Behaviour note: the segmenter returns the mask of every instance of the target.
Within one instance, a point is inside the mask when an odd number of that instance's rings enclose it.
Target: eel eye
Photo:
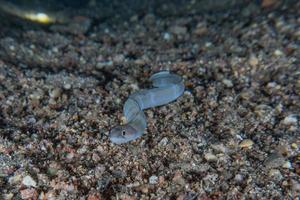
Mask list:
[[[122,130],[122,136],[125,136],[126,135],[126,131],[124,130]]]

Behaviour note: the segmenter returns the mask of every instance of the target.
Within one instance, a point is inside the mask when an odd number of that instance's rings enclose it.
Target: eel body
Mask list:
[[[124,104],[123,111],[128,123],[124,125],[119,125],[114,127],[110,130],[109,137],[111,141],[116,144],[120,144],[128,142],[140,137],[143,133],[147,126],[147,122],[143,109],[145,109],[166,104],[177,99],[177,98],[183,94],[184,90],[184,86],[183,79],[179,75],[173,74],[168,71],[162,71],[151,75],[150,80],[152,81],[153,87],[152,89],[142,90],[135,93],[131,94]]]

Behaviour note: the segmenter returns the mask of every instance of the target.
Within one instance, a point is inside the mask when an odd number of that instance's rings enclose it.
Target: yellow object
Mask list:
[[[12,15],[17,16],[21,18],[44,24],[54,23],[60,21],[64,21],[63,17],[53,14],[47,13],[49,14],[42,12],[33,10],[23,9],[20,7],[9,2],[0,0],[0,11],[3,11]]]
[[[26,19],[30,19],[29,20],[37,22],[46,24],[55,22],[55,19],[50,17],[45,13],[37,12],[39,13],[25,13],[23,17]]]
[[[295,143],[293,143],[291,144],[292,148],[297,149],[298,147],[299,146]]]

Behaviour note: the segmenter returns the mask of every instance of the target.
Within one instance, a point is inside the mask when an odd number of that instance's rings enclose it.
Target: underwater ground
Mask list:
[[[284,3],[274,0],[266,0],[224,10],[193,12],[174,12],[170,14],[149,14],[148,10],[121,20],[110,17],[99,18],[77,15],[64,24],[39,25],[20,19],[10,21],[2,16],[0,37],[0,187],[1,199],[86,199],[90,200],[117,199],[175,199],[179,200],[208,199],[297,199],[300,192],[300,131],[299,124],[300,102],[300,2]],[[128,144],[114,145],[108,140],[108,133],[113,126],[125,122],[122,111],[124,102],[133,91],[150,87],[149,76],[158,71],[167,69],[184,77],[186,92],[175,101],[166,105],[145,110],[148,122],[148,128],[142,137]]]

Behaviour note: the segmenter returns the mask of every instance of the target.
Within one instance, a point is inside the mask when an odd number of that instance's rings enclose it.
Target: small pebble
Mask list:
[[[299,181],[293,180],[291,181],[292,185],[292,190],[296,192],[300,192],[300,185]]]
[[[56,88],[52,90],[50,94],[50,97],[54,99],[58,98],[61,96],[62,90],[60,88]]]
[[[275,56],[279,56],[283,55],[283,52],[279,50],[275,50],[274,53]]]
[[[72,85],[69,83],[65,83],[63,86],[64,89],[67,90],[71,89]]]
[[[88,200],[101,200],[99,196],[101,195],[94,194],[90,194],[87,199]]]
[[[172,180],[173,180],[173,182],[179,185],[183,185],[181,186],[185,185],[185,181],[183,177],[182,176],[181,172],[180,171],[176,171],[174,176]]]
[[[170,27],[172,28],[170,29],[172,33],[176,34],[177,35],[183,35],[187,33],[187,28],[184,26],[172,26],[174,27]]]
[[[283,177],[280,171],[281,170],[275,169],[271,169],[269,172],[269,176],[272,177],[273,177],[278,180],[281,180]]]
[[[249,62],[249,64],[253,67],[257,66],[259,61],[258,61],[257,57],[256,57],[253,55],[251,55],[248,62]]]
[[[147,194],[149,192],[149,188],[148,185],[144,185],[140,187],[141,192]]]
[[[42,95],[40,93],[36,92],[35,92],[29,96],[30,98],[34,100],[38,100],[42,98]]]
[[[223,153],[227,152],[227,148],[228,147],[224,146],[224,144],[214,144],[216,145],[211,145],[212,148],[219,153]]]
[[[7,193],[9,194],[4,194],[3,196],[4,200],[9,200],[13,199],[14,195],[13,193]]]
[[[296,143],[292,143],[291,146],[293,149],[298,149],[298,145]]]
[[[263,8],[267,8],[272,6],[277,3],[278,0],[263,0],[261,1],[261,5]]]
[[[163,39],[168,41],[169,39],[170,41],[171,37],[170,33],[166,32],[163,34]]]
[[[286,161],[284,157],[280,154],[276,152],[271,154],[266,158],[265,162],[264,160],[264,165],[265,165],[267,169],[276,168],[283,166],[283,165]]]
[[[99,62],[96,64],[96,68],[99,69],[104,69],[102,68],[113,66],[113,62],[111,61],[102,61],[104,62]]]
[[[122,54],[117,54],[119,55],[115,55],[113,58],[113,62],[119,64],[123,63],[125,59],[125,56]]]
[[[19,174],[17,174],[13,176],[8,179],[9,184],[14,185],[20,183],[18,182],[22,182],[21,181],[22,176]]]
[[[231,80],[227,79],[223,79],[222,82],[225,86],[229,88],[233,87],[233,84]]]
[[[253,141],[249,139],[246,139],[242,141],[239,145],[239,147],[244,148],[250,148],[248,149],[252,148],[252,147],[254,143]]]
[[[33,179],[33,178],[28,175],[29,176],[25,176],[22,181],[22,185],[23,184],[28,187],[32,187],[30,186],[35,187],[36,187],[37,184],[36,183]]]
[[[204,156],[205,159],[210,162],[213,161],[217,161],[217,158],[214,154],[210,153],[205,153]]]
[[[25,200],[28,199],[34,199],[34,200],[38,198],[38,194],[36,190],[33,188],[27,188],[29,189],[25,189],[20,191],[21,195],[21,198]]]
[[[165,137],[159,142],[159,145],[164,146],[168,144],[168,139],[169,138]]]
[[[200,36],[204,35],[208,32],[207,25],[204,23],[198,23],[194,32],[195,35]]]
[[[157,184],[158,182],[158,177],[154,175],[152,175],[149,179],[149,183],[152,184]]]
[[[284,156],[287,156],[289,153],[289,147],[286,145],[278,145],[276,149],[278,153]]]
[[[244,179],[244,177],[240,174],[236,174],[234,178],[234,179],[237,183],[241,183]]]
[[[282,166],[283,168],[290,169],[292,168],[292,165],[290,161],[286,161]]]
[[[297,123],[297,117],[294,115],[289,115],[283,119],[282,123],[286,125],[296,125]]]

